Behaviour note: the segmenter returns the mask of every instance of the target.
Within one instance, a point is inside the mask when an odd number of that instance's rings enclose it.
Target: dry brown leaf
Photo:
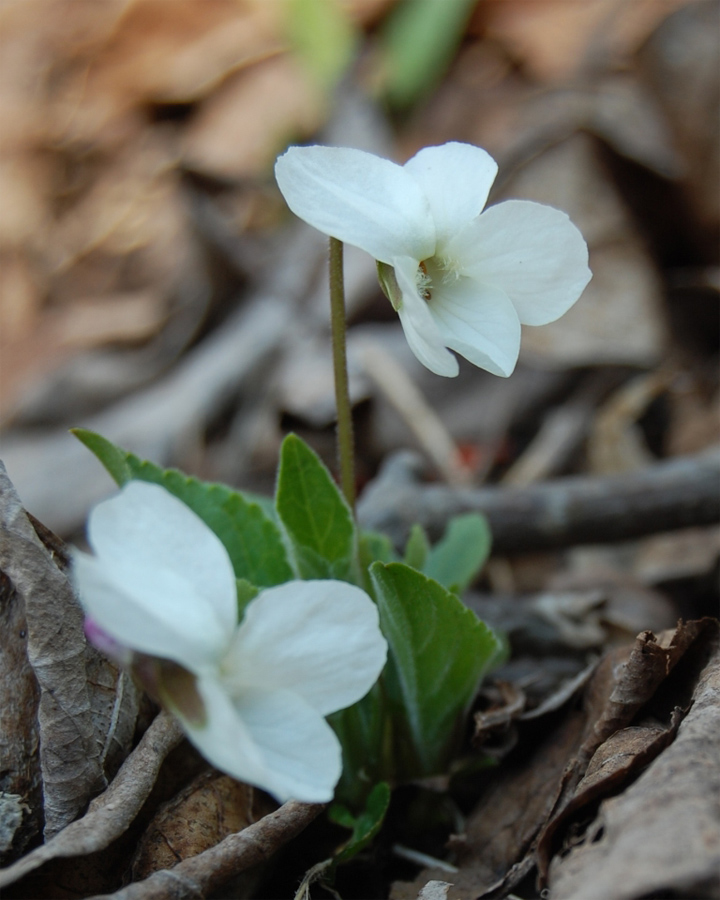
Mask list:
[[[715,653],[703,672],[694,691],[691,709],[680,725],[676,739],[622,795],[602,803],[597,818],[588,830],[584,841],[563,857],[556,857],[551,867],[550,885],[553,898],[564,900],[581,896],[586,900],[638,900],[642,897],[672,895],[700,898],[716,897],[720,874],[720,816],[717,799],[720,789],[720,655],[716,643]]]
[[[109,343],[134,343],[148,339],[159,331],[167,318],[166,304],[161,297],[149,290],[106,295],[101,299],[88,299],[80,300],[59,310],[57,315],[51,317],[51,324],[57,335],[58,344],[76,349],[100,346]]]
[[[586,63],[601,53],[614,61],[627,59],[659,22],[675,9],[687,4],[688,0],[584,0],[580,4],[563,0],[486,0],[477,13],[474,26],[506,46],[538,80],[553,82],[571,78]]]
[[[132,867],[132,880],[141,880],[162,869],[170,869],[179,862],[213,847],[230,834],[240,831],[278,807],[263,795],[257,794],[252,787],[220,773],[212,771],[203,773],[157,813],[140,840]]]
[[[529,757],[517,766],[509,767],[495,778],[480,802],[468,818],[465,834],[451,839],[451,846],[457,855],[455,863],[459,871],[453,875],[453,884],[448,893],[449,900],[466,900],[470,897],[479,897],[505,882],[508,871],[526,855],[536,834],[546,820],[556,799],[563,770],[579,741],[584,722],[582,714],[574,710],[559,727],[543,733],[535,732],[536,745]],[[429,879],[443,879],[447,874],[438,869],[425,869],[413,883],[396,882],[391,889],[391,900],[411,900]],[[513,874],[522,876],[524,871],[521,865]]]
[[[325,113],[322,97],[295,59],[287,54],[258,63],[236,74],[222,85],[205,101],[185,132],[182,143],[183,160],[190,167],[214,176],[234,179],[256,177],[266,172],[277,154],[284,148],[289,138],[301,138],[310,135],[320,126]]]

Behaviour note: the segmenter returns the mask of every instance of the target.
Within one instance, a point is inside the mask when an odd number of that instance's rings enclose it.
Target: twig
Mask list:
[[[413,477],[413,462],[394,458],[360,499],[357,516],[364,527],[386,532],[397,545],[401,547],[413,522],[421,523],[431,536],[437,539],[452,516],[478,510],[488,516],[493,536],[493,551],[502,555],[584,544],[617,542],[665,531],[712,524],[720,521],[720,451],[715,449],[698,455],[672,459],[626,475],[607,477],[569,477],[523,488],[460,489],[437,485],[420,485]]]
[[[134,819],[153,788],[162,762],[168,754],[181,740],[182,732],[175,719],[162,711],[146,731],[136,749],[130,754],[107,790],[92,801],[85,816],[69,825],[48,842],[32,851],[7,868],[0,870],[0,888],[8,886],[54,858],[86,855],[105,848],[125,831]]]
[[[144,880],[130,885],[113,894],[95,897],[90,900],[183,900],[198,900],[217,890],[220,886],[243,871],[268,859],[285,843],[305,829],[325,808],[325,804],[311,804],[289,801],[277,810],[239,832],[229,836],[212,848],[181,862],[171,870],[163,870],[156,872]]]

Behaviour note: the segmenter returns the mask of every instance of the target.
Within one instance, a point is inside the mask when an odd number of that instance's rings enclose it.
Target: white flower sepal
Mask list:
[[[438,375],[457,376],[459,365],[448,347],[489,372],[509,377],[519,355],[521,325],[543,325],[558,319],[575,303],[591,278],[586,242],[564,212],[531,201],[510,200],[483,210],[498,167],[483,149],[460,142],[423,149],[402,166],[360,150],[319,146],[292,147],[276,161],[275,173],[278,184],[292,212],[322,232],[368,252],[378,261],[382,286],[398,313],[410,348],[421,363]]]
[[[74,577],[88,620],[88,634],[114,657],[134,650],[138,671],[152,671],[160,695],[178,717],[189,739],[214,766],[238,779],[263,788],[282,801],[291,798],[308,802],[329,802],[341,773],[341,747],[324,717],[361,699],[371,688],[385,664],[387,645],[379,629],[377,608],[367,594],[355,586],[339,581],[294,581],[264,590],[248,605],[239,624],[236,583],[231,561],[221,541],[195,513],[160,486],[133,480],[116,496],[94,507],[88,520],[88,540],[95,554],[74,552]],[[148,657],[158,663],[148,668]]]

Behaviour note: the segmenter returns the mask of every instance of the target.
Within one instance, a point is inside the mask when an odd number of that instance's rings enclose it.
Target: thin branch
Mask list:
[[[359,519],[364,527],[388,533],[397,546],[402,546],[412,524],[419,521],[434,539],[441,534],[451,517],[476,510],[487,515],[493,535],[493,552],[500,554],[514,554],[576,545],[617,542],[666,531],[720,522],[720,451],[715,449],[702,454],[672,459],[626,475],[610,477],[570,477],[522,488],[504,488],[464,489],[417,483],[417,463],[407,454],[391,459],[376,481],[366,491],[359,504]]]

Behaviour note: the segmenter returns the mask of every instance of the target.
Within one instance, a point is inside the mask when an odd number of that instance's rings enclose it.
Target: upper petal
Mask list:
[[[192,584],[174,571],[163,566],[137,562],[130,558],[101,558],[76,551],[73,555],[73,575],[82,605],[95,624],[120,645],[154,656],[173,660],[194,671],[214,665],[221,657],[232,635],[218,619],[212,607],[195,590]]]
[[[398,258],[393,261],[396,278],[402,293],[402,304],[397,311],[409,346],[417,359],[431,371],[439,375],[453,377],[459,373],[459,367],[457,360],[446,348],[446,342],[429,310],[427,303],[419,294],[415,278],[418,267],[417,261],[406,258]]]
[[[512,303],[503,292],[467,277],[461,277],[434,290],[430,306],[430,310],[447,346],[459,353],[475,365],[497,375],[510,376],[516,364],[520,347],[521,333],[520,322]]]
[[[130,571],[173,573],[176,578],[187,583],[188,589],[181,593],[187,602],[192,595],[198,616],[215,619],[219,627],[231,633],[237,623],[237,598],[234,571],[225,547],[214,533],[192,510],[162,487],[142,481],[131,481],[118,494],[96,506],[90,514],[88,522],[88,540],[99,560],[111,562]],[[138,595],[149,606],[166,602],[157,592],[157,602],[144,590]],[[174,615],[179,617],[189,613],[178,606]]]
[[[485,150],[465,143],[451,142],[442,145],[424,148],[406,162],[404,168],[418,181],[429,201],[435,223],[438,249],[441,253],[444,244],[481,213],[498,170],[497,164]]]
[[[376,681],[385,663],[387,644],[380,631],[377,608],[368,595],[360,589],[344,582],[328,580],[290,582],[262,591],[248,606],[234,642],[223,664],[224,679],[236,692],[251,686],[294,691],[323,715],[347,707],[363,697]]]
[[[450,254],[462,260],[464,271],[487,285],[498,288],[510,298],[523,324],[542,325],[554,321],[566,312],[577,300],[592,276],[588,266],[588,249],[582,235],[565,213],[551,207],[528,201],[510,200],[489,208],[451,242]]]
[[[388,264],[395,255],[406,255],[421,259],[433,254],[435,245],[435,231],[427,199],[417,181],[400,166],[388,160],[354,149],[317,146],[289,148],[276,162],[275,170],[276,180],[291,210],[298,216],[322,232],[367,251],[376,259]]]

